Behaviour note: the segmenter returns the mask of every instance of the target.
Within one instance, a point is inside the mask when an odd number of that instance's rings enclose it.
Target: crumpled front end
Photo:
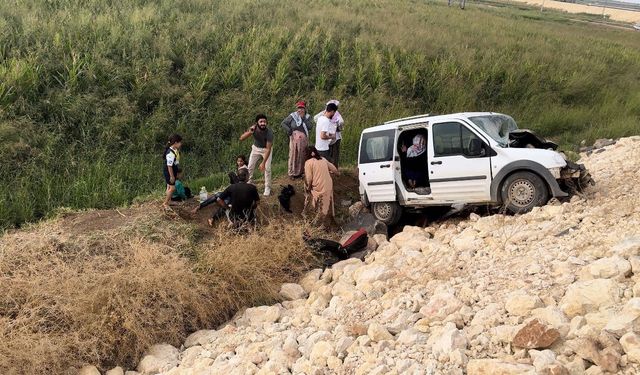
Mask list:
[[[562,188],[570,194],[574,194],[578,192],[582,192],[588,185],[595,185],[595,182],[583,164],[579,164],[566,159],[567,165],[560,170],[560,178],[558,181],[563,185]]]

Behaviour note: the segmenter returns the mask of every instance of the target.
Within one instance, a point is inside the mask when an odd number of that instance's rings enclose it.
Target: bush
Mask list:
[[[202,238],[194,226],[164,220],[142,210],[132,222],[115,215],[114,220],[127,220],[114,227],[96,231],[81,224],[70,230],[68,219],[48,222],[26,231],[5,235],[0,243],[0,292],[0,374],[56,374],[69,373],[85,364],[99,364],[105,369],[117,365],[132,367],[146,348],[159,342],[166,342],[179,346],[188,334],[198,329],[214,328],[244,306],[275,302],[280,284],[293,280],[315,264],[315,259],[302,243],[302,225],[267,225],[255,232],[242,236],[230,235],[221,227],[212,238]],[[102,220],[94,217],[89,223]]]
[[[236,140],[258,112],[266,112],[275,131],[274,164],[285,164],[288,141],[278,125],[299,99],[306,99],[314,115],[330,97],[340,98],[348,128],[343,141],[344,162],[354,162],[360,129],[386,120],[419,113],[446,113],[460,111],[499,111],[509,113],[520,123],[574,150],[581,140],[592,141],[598,136],[619,137],[639,128],[638,109],[640,42],[632,32],[571,21],[559,12],[505,6],[489,8],[477,3],[463,11],[437,2],[355,0],[348,2],[247,1],[160,0],[153,2],[138,0],[104,0],[26,2],[13,0],[0,3],[0,138],[11,128],[8,145],[0,153],[16,156],[23,175],[0,170],[5,185],[0,190],[8,207],[0,207],[0,229],[45,217],[59,207],[111,207],[129,203],[137,196],[163,188],[159,155],[168,135],[176,131],[184,134],[186,178],[202,178],[228,169],[237,153],[247,153],[249,145]],[[93,191],[92,178],[110,185]]]

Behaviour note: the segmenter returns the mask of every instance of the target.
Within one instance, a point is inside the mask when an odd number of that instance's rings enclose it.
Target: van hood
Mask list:
[[[528,148],[545,149],[556,150],[559,146],[553,142],[539,136],[531,130],[525,129],[517,129],[509,132],[509,147],[514,148]]]

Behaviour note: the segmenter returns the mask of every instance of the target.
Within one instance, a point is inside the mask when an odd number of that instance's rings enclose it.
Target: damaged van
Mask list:
[[[422,210],[433,206],[472,205],[492,205],[501,206],[511,213],[522,213],[547,203],[551,197],[563,198],[593,182],[584,166],[571,162],[556,150],[557,145],[541,138],[527,130],[519,130],[513,118],[500,113],[483,112],[479,113],[460,113],[434,116],[422,115],[395,120],[363,130],[360,138],[358,170],[360,195],[364,204],[369,207],[376,218],[387,224],[394,224],[400,219],[403,209]]]

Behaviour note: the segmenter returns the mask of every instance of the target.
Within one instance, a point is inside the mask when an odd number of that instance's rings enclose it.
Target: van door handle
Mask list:
[[[440,165],[442,164],[442,161],[433,161],[429,164],[433,165],[437,165],[435,164]]]
[[[388,168],[392,165],[388,164],[384,164],[386,165],[380,165],[380,168]]]

